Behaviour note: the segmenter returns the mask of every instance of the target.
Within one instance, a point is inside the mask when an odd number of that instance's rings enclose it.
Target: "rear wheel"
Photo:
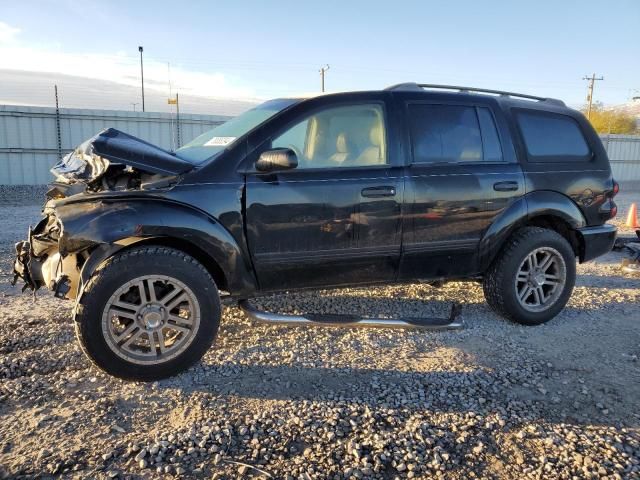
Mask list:
[[[496,259],[484,277],[483,288],[488,303],[500,315],[524,325],[535,325],[543,323],[553,318],[563,309],[571,295],[575,281],[576,270],[575,253],[567,240],[555,231],[538,227],[526,227],[519,230],[508,240],[506,248]]]
[[[219,297],[215,283],[204,267],[191,257],[177,250],[163,247],[141,247],[126,251],[111,258],[88,282],[77,309],[75,321],[77,335],[85,352],[98,367],[115,376],[126,379],[155,380],[173,375],[187,368],[201,358],[214,341],[218,329],[221,313]]]

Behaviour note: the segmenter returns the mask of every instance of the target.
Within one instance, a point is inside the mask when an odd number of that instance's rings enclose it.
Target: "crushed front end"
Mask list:
[[[51,170],[55,178],[47,194],[48,200],[43,210],[43,219],[33,228],[29,230],[28,239],[17,243],[13,285],[21,278],[24,282],[23,291],[29,289],[35,291],[43,287],[51,289],[58,298],[77,298],[82,268],[93,250],[101,244],[110,243],[109,232],[123,216],[130,218],[138,213],[127,206],[126,201],[116,202],[113,196],[150,193],[169,188],[177,182],[180,175],[192,169],[193,165],[179,158],[174,154],[115,129],[106,129],[80,145],[57,163]],[[94,223],[107,215],[116,214],[98,229]],[[113,233],[125,236],[125,232],[116,229]],[[111,195],[111,202],[100,200]]]
[[[53,291],[55,296],[59,298],[75,298],[78,288],[81,268],[89,252],[69,253],[60,251],[60,240],[62,236],[62,225],[52,208],[45,209],[45,216],[34,228],[30,228],[27,240],[19,242],[15,245],[16,251],[16,259],[14,265],[14,272],[13,285],[20,277],[24,282],[23,291],[29,289],[35,291],[44,286]]]

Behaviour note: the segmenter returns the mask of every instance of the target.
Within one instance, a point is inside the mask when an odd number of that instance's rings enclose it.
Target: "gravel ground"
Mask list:
[[[579,266],[576,290],[566,310],[546,326],[526,328],[501,320],[485,305],[479,284],[453,282],[441,288],[418,285],[313,292],[263,298],[263,305],[282,311],[330,311],[379,315],[445,314],[451,301],[463,303],[464,331],[439,333],[408,331],[272,327],[251,324],[236,307],[226,307],[218,341],[199,364],[178,377],[149,384],[125,382],[107,376],[88,364],[76,343],[70,321],[71,304],[40,291],[36,299],[2,283],[0,297],[0,476],[30,478],[56,476],[64,478],[320,478],[538,478],[640,478],[640,280],[625,276],[618,267],[623,254],[613,252],[593,263]],[[38,206],[0,207],[0,274],[8,280],[13,253],[12,243],[24,237],[27,225],[38,218]],[[622,219],[634,195],[627,192],[620,197]]]

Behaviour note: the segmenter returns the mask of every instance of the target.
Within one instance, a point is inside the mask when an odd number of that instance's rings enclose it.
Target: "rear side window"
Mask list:
[[[530,111],[517,111],[516,116],[525,144],[530,159],[534,161],[584,161],[590,158],[590,149],[577,122],[569,116],[544,112]]]
[[[478,119],[474,107],[451,105],[434,105],[410,104],[409,111],[414,158],[414,163],[451,163],[465,161],[482,161],[482,144]]]
[[[419,104],[408,104],[408,110],[412,143],[414,163],[451,163],[488,161],[493,162],[502,160],[502,152],[493,117],[488,109],[470,106],[454,105]]]

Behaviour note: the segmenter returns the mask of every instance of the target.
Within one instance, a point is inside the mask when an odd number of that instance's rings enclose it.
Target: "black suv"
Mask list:
[[[107,129],[78,147],[51,170],[57,178],[49,192],[42,221],[30,231],[28,240],[17,244],[15,272],[33,290],[46,286],[62,298],[75,299],[74,316],[77,334],[87,355],[102,369],[122,378],[151,380],[175,374],[200,359],[215,339],[221,316],[221,296],[238,301],[253,318],[287,322],[287,317],[258,311],[246,301],[265,292],[467,278],[482,280],[487,303],[499,314],[528,326],[551,320],[566,304],[574,286],[577,257],[583,263],[611,250],[617,229],[604,223],[617,214],[613,198],[618,192],[602,142],[584,117],[558,100],[475,88],[406,83],[380,91],[356,92],[268,101],[202,135],[173,153],[113,129]],[[325,323],[385,324],[385,320],[310,314],[288,320]],[[391,320],[385,325],[420,324],[415,320]]]

